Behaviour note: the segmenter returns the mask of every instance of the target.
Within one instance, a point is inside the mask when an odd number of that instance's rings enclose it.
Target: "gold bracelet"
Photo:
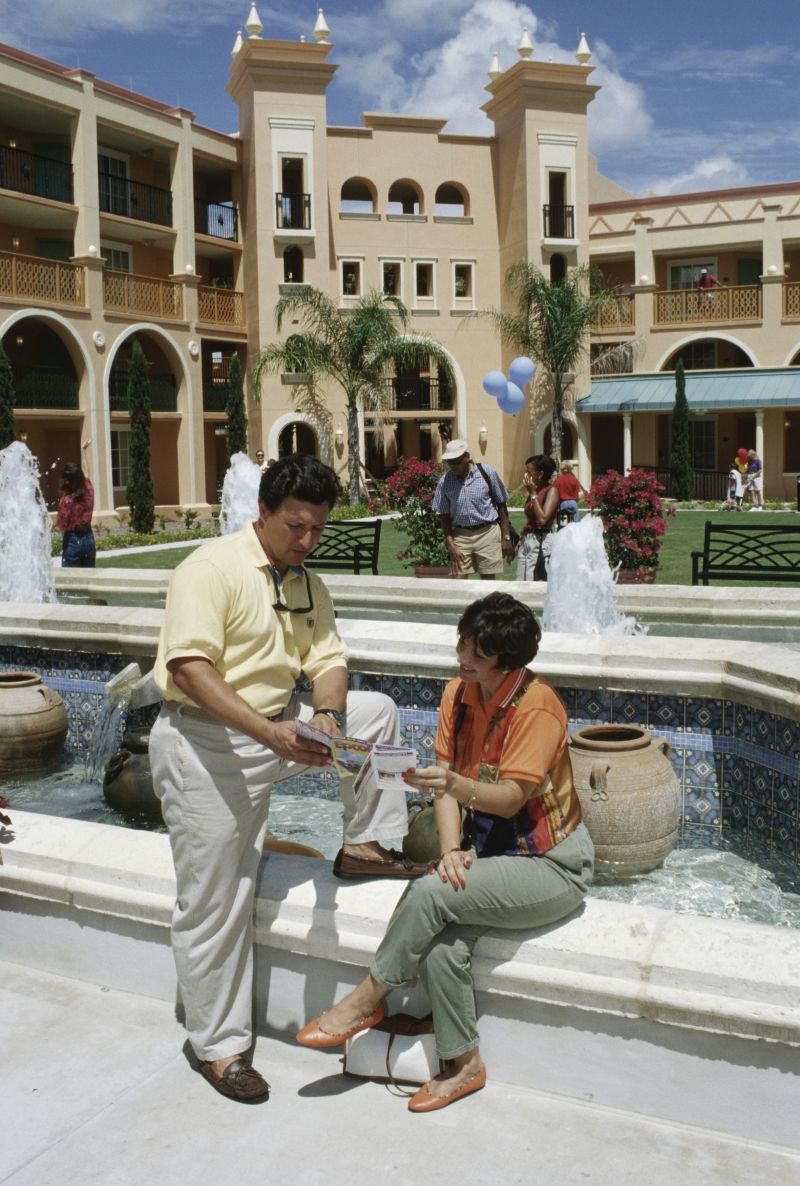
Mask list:
[[[474,779],[469,779],[472,787],[472,793],[470,797],[464,805],[468,811],[473,811],[475,802],[476,802],[478,795],[477,787]]]

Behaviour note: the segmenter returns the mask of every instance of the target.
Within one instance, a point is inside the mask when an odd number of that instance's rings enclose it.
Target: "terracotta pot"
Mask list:
[[[11,774],[46,770],[59,762],[67,732],[67,713],[62,699],[59,694],[45,684],[36,672],[13,670],[0,673],[0,773]]]
[[[677,779],[668,757],[670,746],[664,739],[654,742],[649,732],[639,726],[613,725],[587,726],[570,734],[570,751],[576,789],[581,802],[584,820],[595,845],[597,879],[609,880],[622,878],[655,869],[675,846],[680,821],[681,795]]]
[[[431,566],[423,565],[419,565],[414,568],[414,576],[421,579],[428,578],[448,578],[452,575],[449,565]]]
[[[123,737],[120,749],[113,755],[106,766],[103,783],[104,796],[108,804],[129,818],[155,823],[163,822],[160,802],[154,792],[148,750],[149,729],[138,729],[127,731]]]
[[[649,567],[640,569],[618,569],[615,576],[615,580],[617,584],[631,584],[646,583],[650,584],[655,582],[656,568]]]

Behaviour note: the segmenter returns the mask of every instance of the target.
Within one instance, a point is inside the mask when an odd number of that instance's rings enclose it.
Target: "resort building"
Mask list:
[[[486,136],[449,134],[441,118],[371,113],[356,127],[328,126],[325,91],[335,71],[327,26],[320,16],[312,41],[270,41],[255,18],[234,48],[228,90],[239,110],[239,132],[227,135],[198,125],[192,114],[7,46],[0,46],[0,337],[14,372],[17,432],[40,461],[47,500],[54,501],[62,462],[82,458],[94,481],[100,519],[124,505],[128,462],[127,370],[134,338],[148,359],[153,397],[153,479],[158,508],[208,508],[217,502],[226,464],[224,409],[228,368],[235,352],[249,375],[260,350],[276,338],[274,311],[277,298],[308,284],[323,290],[346,312],[371,289],[401,297],[411,312],[411,332],[431,333],[452,359],[452,382],[431,367],[386,377],[390,408],[379,424],[368,411],[360,427],[367,472],[380,478],[401,454],[437,458],[446,439],[461,437],[516,487],[527,454],[548,449],[550,417],[546,387],[536,382],[520,415],[506,417],[481,387],[485,372],[506,369],[514,355],[479,310],[510,308],[502,280],[511,264],[526,257],[553,280],[578,263],[596,262],[620,297],[592,338],[593,357],[609,344],[629,343],[616,365],[632,373],[575,374],[566,413],[563,455],[577,458],[584,483],[609,466],[667,467],[675,360],[685,359],[695,466],[712,475],[726,470],[738,446],[753,447],[764,457],[766,496],[793,497],[800,463],[800,184],[664,198],[635,198],[598,173],[588,150],[586,113],[596,91],[583,38],[574,65],[537,61],[524,45],[510,69],[490,71],[485,108],[494,132]],[[267,378],[260,403],[248,397],[249,443],[272,457],[294,450],[314,452],[342,471],[347,462],[343,393],[331,387],[322,417],[297,408],[298,375]],[[696,288],[702,269],[720,283]]]

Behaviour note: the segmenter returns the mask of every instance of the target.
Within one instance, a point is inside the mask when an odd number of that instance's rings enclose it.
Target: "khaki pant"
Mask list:
[[[253,906],[272,784],[310,768],[287,762],[245,735],[216,722],[181,711],[179,706],[164,705],[151,733],[150,750],[153,781],[169,831],[177,882],[177,897],[172,920],[172,945],[189,1039],[198,1058],[209,1061],[246,1051],[252,1045]],[[404,835],[408,825],[404,791],[363,791],[356,804],[350,778],[341,781],[345,841],[352,844],[374,839],[385,843]],[[399,732],[397,708],[389,698],[379,693],[358,692],[347,695],[347,732],[374,742],[398,744]],[[297,698],[284,710],[283,719],[310,718],[313,712],[307,699]]]
[[[542,857],[504,856],[475,859],[466,874],[466,888],[457,890],[434,874],[410,883],[396,908],[370,969],[376,981],[389,988],[398,988],[420,977],[431,1002],[437,1050],[441,1059],[451,1059],[478,1046],[477,1020],[471,959],[476,941],[491,928],[517,929],[547,926],[569,914],[580,904],[592,879],[593,844],[583,823],[570,835]]]
[[[477,528],[453,527],[454,542],[464,557],[464,561],[454,575],[463,576],[474,572],[480,574],[502,574],[504,566],[500,523],[493,523]]]

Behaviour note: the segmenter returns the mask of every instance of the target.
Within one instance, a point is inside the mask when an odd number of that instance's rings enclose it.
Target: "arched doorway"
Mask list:
[[[554,253],[550,259],[550,280],[551,284],[559,284],[564,278],[567,271],[567,265],[565,256],[560,253]]]
[[[562,421],[562,439],[561,456],[563,460],[574,460],[577,456],[577,451],[575,426],[565,418]],[[544,435],[544,453],[550,457],[552,450],[552,424],[547,424]]]
[[[301,421],[293,421],[284,427],[280,434],[278,450],[279,457],[295,454],[307,454],[315,457],[319,456],[318,440],[314,429],[308,424]]]
[[[285,248],[283,253],[284,283],[294,283],[299,284],[303,283],[304,267],[304,258],[302,249],[296,245]]]
[[[156,336],[140,331],[125,339],[115,354],[109,377],[108,395],[110,420],[112,484],[115,507],[125,505],[129,473],[129,456],[130,427],[128,405],[128,380],[133,342],[137,341],[141,347],[148,365],[151,399],[151,468],[155,505],[179,505],[178,433],[181,422],[178,413],[178,381],[167,352]]]

